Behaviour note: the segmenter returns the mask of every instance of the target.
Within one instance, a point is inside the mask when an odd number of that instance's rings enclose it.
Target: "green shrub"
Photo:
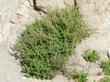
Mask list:
[[[98,82],[110,82],[110,78],[109,77],[105,77],[103,78]]]
[[[99,53],[94,50],[91,50],[89,49],[85,51],[84,56],[83,56],[85,60],[90,62],[94,62],[98,60],[100,58]]]
[[[73,71],[69,73],[69,77],[72,79],[77,79],[78,81],[79,82],[86,82],[87,80],[87,76],[88,74],[83,71],[79,71],[79,72],[74,70]]]
[[[27,76],[32,76],[36,78],[45,79],[52,79],[61,69],[65,64],[68,58],[68,56],[70,56],[74,50],[74,47],[75,49],[77,43],[81,42],[81,40],[89,35],[86,29],[84,24],[81,19],[81,15],[78,10],[79,9],[74,8],[69,10],[68,9],[54,12],[50,12],[50,14],[42,20],[37,21],[31,25],[28,26],[20,38],[19,38],[15,47],[16,51],[18,51],[21,55],[21,57],[20,61],[22,65],[23,69],[23,71],[26,75]]]
[[[95,79],[94,82],[96,82]]]
[[[110,60],[106,60],[108,61],[103,61],[101,67],[103,68],[103,72],[107,75],[110,75]]]

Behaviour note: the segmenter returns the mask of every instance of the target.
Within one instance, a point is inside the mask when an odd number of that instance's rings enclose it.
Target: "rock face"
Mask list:
[[[0,43],[8,44],[8,45],[14,42],[17,36],[20,34],[21,30],[22,28],[23,30],[23,26],[29,22],[30,21],[31,21],[32,16],[28,14],[30,14],[29,11],[30,11],[28,3],[27,4],[26,0],[2,0],[4,1],[0,1]]]
[[[86,24],[89,28],[91,28],[95,29],[96,32],[89,37],[85,40],[81,42],[82,43],[78,45],[76,49],[76,54],[71,57],[70,58],[70,64],[73,64],[74,66],[74,62],[77,63],[77,67],[85,69],[90,75],[88,78],[88,82],[94,82],[95,79],[96,81],[97,82],[98,82],[99,79],[103,77],[102,70],[100,67],[100,62],[104,60],[108,60],[110,45],[110,0],[105,0],[107,1],[101,0],[76,0],[78,1],[78,5],[83,15],[83,18]],[[82,56],[84,51],[88,49],[92,49],[95,50],[99,52],[101,57],[98,62],[94,63],[88,63],[88,62],[84,60]]]
[[[52,80],[47,81],[43,80],[45,81],[29,78],[25,78],[21,72],[20,72],[21,70],[19,69],[21,69],[18,61],[15,61],[14,56],[13,58],[10,54],[9,56],[9,48],[8,50],[6,46],[10,46],[15,43],[16,40],[19,35],[20,37],[20,35],[25,28],[25,26],[31,23],[36,19],[40,19],[47,13],[43,12],[44,11],[49,12],[48,11],[50,10],[66,8],[64,7],[68,6],[72,6],[73,2],[73,0],[41,0],[0,0],[0,59],[0,82],[59,82],[57,81],[64,82],[69,82],[66,77],[60,76],[59,76]],[[36,2],[36,7],[39,8],[39,7],[43,10],[43,11],[40,10],[39,9],[35,9],[33,6],[35,6],[35,4],[33,5],[33,2]],[[17,57],[18,59],[18,56]]]
[[[72,6],[73,4],[73,0],[68,0],[70,1],[66,0],[2,0],[4,1],[0,1],[0,44],[4,43],[4,44],[9,46],[15,43],[16,40],[18,36],[22,33],[23,29],[25,29],[25,26],[30,23],[36,19],[40,19],[44,14],[46,14],[45,12],[47,12],[50,10],[57,9],[61,9],[66,7],[67,5]],[[43,10],[39,10],[38,8],[42,9]],[[37,9],[34,8],[37,7]],[[42,11],[46,11],[44,12]]]
[[[81,10],[84,14],[85,18],[86,21],[87,19],[86,23],[87,22],[89,26],[100,29],[101,31],[103,26],[103,28],[108,27],[109,27],[110,21],[109,22],[110,14],[110,0],[105,0],[107,1],[101,0],[78,0],[78,3]]]

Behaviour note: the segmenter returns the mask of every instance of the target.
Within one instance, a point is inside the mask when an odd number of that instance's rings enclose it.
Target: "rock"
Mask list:
[[[20,59],[21,55],[20,57],[20,53],[16,52],[18,53],[15,53],[15,58],[16,60]]]
[[[18,23],[16,22],[23,18],[23,15],[21,14],[17,14],[11,18],[9,22],[13,24]]]
[[[91,63],[88,65],[88,69],[85,70],[87,70],[89,75],[95,76],[99,76],[103,74],[103,72],[99,65],[95,63]]]
[[[87,82],[95,82],[93,81],[97,82],[101,82],[99,80],[105,76],[102,75],[100,76],[88,76],[87,79],[88,79]]]
[[[25,28],[25,25],[29,24],[33,22],[34,22],[35,19],[41,19],[42,16],[46,16],[45,15],[48,11],[58,9],[62,9],[66,7],[67,5],[71,5],[72,7],[73,1],[74,0],[68,0],[70,1],[66,0],[65,1],[63,0],[13,0],[15,1],[11,0],[2,0],[4,1],[0,1],[0,10],[1,8],[0,13],[0,43],[3,43],[3,41],[5,45],[10,46],[15,43],[16,40],[19,35],[20,37],[20,35]],[[37,9],[36,11],[33,9],[36,5]]]
[[[102,51],[100,54],[100,59],[101,61],[105,61],[109,59],[108,56],[109,56],[109,52],[105,51]]]
[[[64,0],[65,5],[70,7],[74,5],[74,0]]]
[[[69,59],[68,64],[71,65],[83,67],[86,67],[87,62],[86,62],[81,53],[80,53],[76,51],[77,52],[73,55],[69,57]]]

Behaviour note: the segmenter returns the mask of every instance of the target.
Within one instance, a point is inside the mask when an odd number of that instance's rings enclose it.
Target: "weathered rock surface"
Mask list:
[[[82,41],[81,44],[78,45],[76,49],[76,55],[71,57],[70,58],[70,65],[72,62],[76,62],[77,61],[78,65],[77,63],[78,67],[79,65],[85,69],[90,75],[88,78],[88,82],[94,82],[95,79],[96,81],[97,82],[102,76],[103,78],[102,69],[100,67],[100,62],[104,60],[108,60],[109,51],[110,47],[110,0],[105,0],[107,1],[101,0],[76,0],[78,1],[78,5],[83,15],[83,18],[87,26],[90,28],[96,29],[96,32],[90,36],[90,37],[85,40]],[[81,56],[82,56],[84,51],[88,49],[92,49],[95,50],[99,52],[101,57],[99,61],[99,62],[93,64],[85,62]],[[76,57],[76,61],[74,59],[74,57]]]
[[[3,43],[9,46],[15,43],[15,42],[17,38],[17,36],[19,36],[22,32],[24,28],[25,30],[25,26],[30,23],[36,19],[39,19],[46,13],[42,11],[46,11],[46,12],[50,10],[59,9],[65,8],[67,5],[72,6],[73,4],[73,0],[68,0],[70,1],[66,0],[2,0],[4,1],[0,1],[0,41],[1,45]],[[36,4],[32,3],[35,2],[36,2]],[[37,7],[37,9],[33,8],[36,7]],[[41,10],[38,9],[40,8]]]
[[[47,81],[45,80],[40,80],[29,78],[25,78],[21,72],[21,70],[19,62],[14,59],[14,57],[13,57],[9,54],[7,46],[12,46],[12,44],[14,44],[18,36],[20,36],[20,35],[25,28],[25,26],[31,23],[36,19],[41,19],[45,14],[45,13],[39,10],[34,10],[33,6],[33,2],[34,0],[0,0],[0,59],[0,82],[71,82],[67,80],[68,79],[62,76],[57,76],[52,80]],[[69,3],[68,0],[64,0],[67,2],[65,2],[62,0],[35,0],[37,3],[38,1],[37,5],[45,11],[45,10],[47,11],[55,9],[60,9],[64,8],[68,5],[71,5],[73,0],[69,0]]]

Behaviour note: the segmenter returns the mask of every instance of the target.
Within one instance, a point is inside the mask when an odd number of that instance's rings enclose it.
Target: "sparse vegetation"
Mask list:
[[[25,75],[27,76],[31,76],[36,78],[45,79],[52,79],[59,71],[60,73],[61,68],[64,67],[65,64],[68,58],[72,53],[74,50],[74,49],[79,42],[81,42],[81,40],[85,38],[89,35],[87,30],[85,27],[84,22],[82,22],[81,17],[81,15],[77,8],[72,8],[74,9],[68,9],[54,12],[50,12],[50,14],[42,20],[38,21],[37,21],[31,25],[29,25],[17,42],[15,49],[21,54],[21,58],[20,61],[23,68],[23,73],[27,74]],[[79,82],[84,82],[86,76],[81,73],[82,74],[78,75]]]
[[[86,82],[87,80],[87,76],[88,74],[83,71],[78,71],[74,70],[69,73],[69,78],[78,80],[78,82]]]
[[[83,56],[86,61],[93,62],[97,61],[100,57],[98,52],[94,50],[89,49],[85,51],[84,56]]]
[[[105,75],[110,75],[110,59],[106,61],[103,61],[101,66]]]

